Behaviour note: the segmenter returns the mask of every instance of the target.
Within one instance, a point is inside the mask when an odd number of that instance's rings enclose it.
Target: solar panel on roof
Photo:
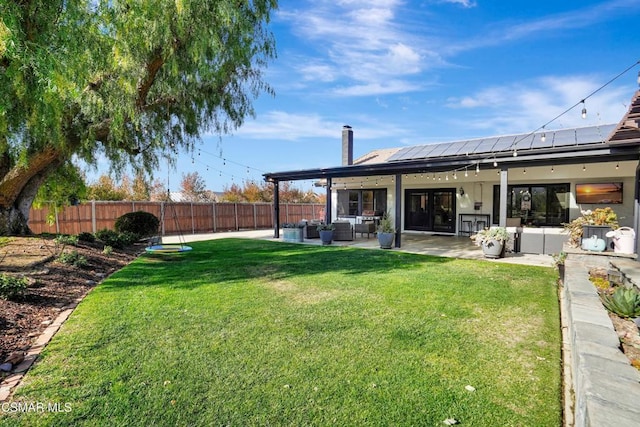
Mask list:
[[[442,144],[437,144],[435,145],[433,151],[429,152],[429,157],[432,157],[441,156],[443,152],[447,149],[450,143],[440,143]]]
[[[534,134],[530,134],[523,137],[518,137],[514,140],[518,143],[514,146],[519,150],[529,150],[534,142]]]
[[[524,134],[493,137],[433,144],[426,144],[403,148],[390,157],[387,161],[397,161],[448,156],[479,155],[496,153],[513,150],[515,141],[517,150],[536,149],[598,143],[606,140],[616,127],[616,125],[603,125],[576,129],[548,130],[544,131],[546,138],[542,141],[541,136],[543,132],[538,132],[534,134]]]
[[[576,145],[576,135],[574,129],[566,129],[564,130],[560,130],[554,131],[553,146],[555,147],[572,145]]]
[[[464,152],[460,152],[466,144],[466,141],[461,141],[459,142],[454,142],[448,145],[441,155],[444,156],[451,156],[459,154],[463,155],[465,154]]]
[[[495,152],[499,152],[508,150],[513,149],[513,145],[516,140],[517,140],[518,136],[506,136],[498,138],[498,139],[494,145],[492,151]]]

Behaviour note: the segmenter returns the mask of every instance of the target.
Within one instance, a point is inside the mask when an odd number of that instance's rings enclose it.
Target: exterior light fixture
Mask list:
[[[464,187],[460,187],[459,192],[460,196],[464,196],[465,192],[463,188]]]

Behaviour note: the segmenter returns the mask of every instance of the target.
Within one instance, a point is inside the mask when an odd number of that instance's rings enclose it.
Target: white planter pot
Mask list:
[[[481,247],[486,258],[501,258],[503,253],[503,242],[495,240],[489,240],[482,243]]]

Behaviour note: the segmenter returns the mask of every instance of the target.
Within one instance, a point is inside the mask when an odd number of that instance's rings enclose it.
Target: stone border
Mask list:
[[[603,427],[612,426],[637,425],[640,415],[640,372],[631,366],[628,359],[620,350],[620,341],[609,317],[601,302],[594,285],[589,281],[588,274],[589,267],[599,267],[610,268],[610,259],[605,256],[595,256],[570,253],[565,263],[564,297],[561,302],[562,308],[566,314],[568,338],[571,353],[570,362],[570,382],[566,385],[565,396],[573,394],[573,413],[569,419],[565,420],[565,425]],[[575,424],[566,424],[570,419]]]
[[[27,372],[33,365],[42,351],[51,340],[62,325],[68,318],[83,298],[78,298],[72,303],[62,308],[62,310],[56,318],[42,333],[29,349],[23,361],[11,371],[14,372],[5,378],[0,385],[0,403],[7,401],[11,397],[14,390],[20,383]]]

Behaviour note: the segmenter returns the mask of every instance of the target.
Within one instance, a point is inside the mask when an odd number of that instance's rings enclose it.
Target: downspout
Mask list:
[[[274,208],[273,206],[274,220],[273,222],[274,226],[274,238],[279,238],[280,221],[279,190],[279,181],[275,179],[274,184]]]

